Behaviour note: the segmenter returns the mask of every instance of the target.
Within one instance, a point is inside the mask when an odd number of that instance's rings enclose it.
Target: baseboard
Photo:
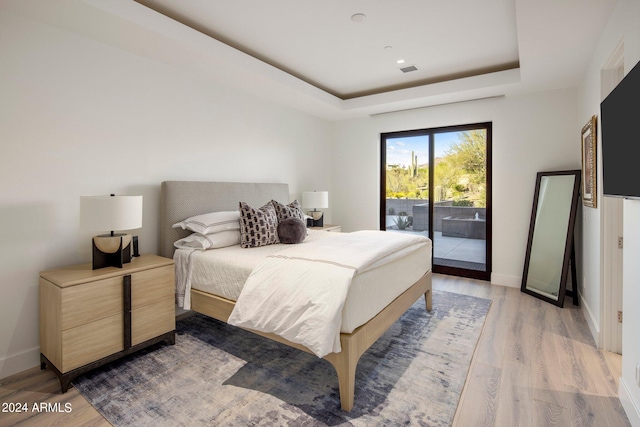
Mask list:
[[[5,378],[34,367],[40,364],[40,347],[35,347],[35,348],[27,350],[17,354],[0,359],[0,378]]]
[[[595,320],[593,314],[589,306],[581,296],[579,293],[579,303],[586,321],[593,337],[596,343],[597,348],[602,348],[603,343],[601,341],[600,328],[599,324]]]
[[[509,287],[520,288],[522,279],[521,277],[512,276],[499,274],[495,273],[491,273],[491,283],[496,285]]]
[[[640,411],[638,407],[635,402],[634,402],[624,381],[621,377],[619,380],[619,398],[632,427],[640,427]]]

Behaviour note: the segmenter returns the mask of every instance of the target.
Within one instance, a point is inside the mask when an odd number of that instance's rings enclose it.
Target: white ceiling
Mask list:
[[[325,118],[333,120],[482,98],[577,86],[617,0],[322,0],[36,0],[0,0],[0,7],[74,31],[123,49],[177,66],[189,72],[237,86],[256,94]],[[414,64],[419,70],[404,74],[399,68]],[[367,16],[361,23],[350,18],[358,12]],[[405,59],[405,64],[396,64],[397,59]]]
[[[314,1],[286,0],[252,1],[168,0],[137,0],[138,2],[203,32],[254,57],[258,58],[342,99],[349,99],[364,95],[502,70],[518,68],[518,43],[514,0],[454,1],[431,0],[375,1],[352,1],[336,0]],[[405,74],[399,69],[413,64],[419,70]],[[350,18],[355,14],[365,14],[364,21],[355,22]],[[405,60],[402,65],[395,62],[400,59]]]

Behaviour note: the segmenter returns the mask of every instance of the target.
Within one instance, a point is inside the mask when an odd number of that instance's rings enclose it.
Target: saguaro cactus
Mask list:
[[[413,178],[417,177],[418,171],[418,161],[417,157],[414,152],[415,151],[412,151],[411,156],[411,164],[409,172],[410,172],[410,176]]]

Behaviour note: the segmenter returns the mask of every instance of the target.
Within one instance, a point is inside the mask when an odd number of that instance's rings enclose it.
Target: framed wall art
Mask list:
[[[594,208],[597,208],[597,162],[596,143],[597,133],[596,129],[597,117],[594,115],[582,129],[581,135],[582,149],[582,195],[583,205]]]

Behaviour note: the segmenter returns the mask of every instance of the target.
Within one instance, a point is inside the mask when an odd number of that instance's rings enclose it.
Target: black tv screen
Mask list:
[[[640,198],[640,144],[640,63],[637,63],[633,68],[607,97],[601,102],[601,133],[602,137],[603,191],[604,195],[631,198]]]

